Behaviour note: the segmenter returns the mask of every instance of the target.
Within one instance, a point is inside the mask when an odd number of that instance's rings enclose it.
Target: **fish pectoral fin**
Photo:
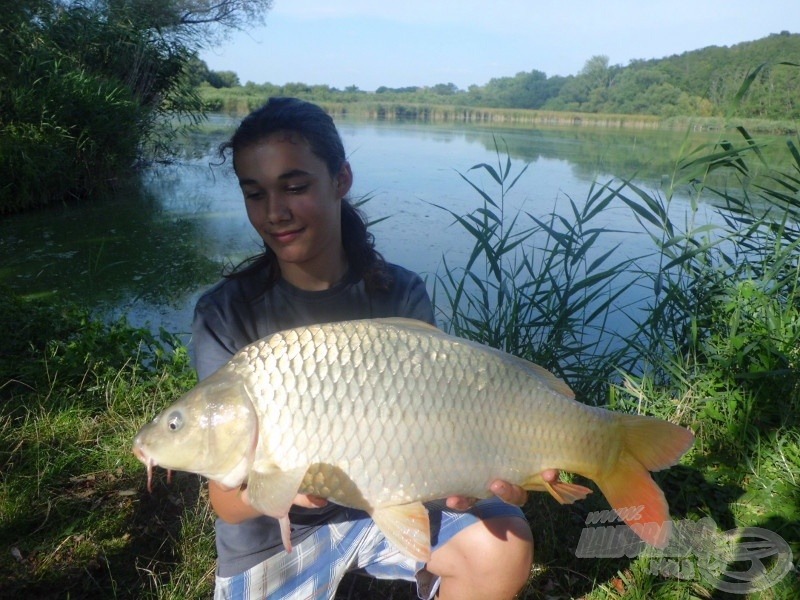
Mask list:
[[[287,553],[292,551],[290,520],[288,515],[291,506],[305,475],[307,467],[300,467],[287,471],[283,471],[277,468],[262,468],[262,470],[252,470],[248,478],[247,493],[250,504],[264,514],[278,520],[282,541]]]
[[[308,467],[299,467],[291,470],[285,471],[275,468],[267,470],[252,470],[249,475],[247,486],[249,503],[255,508],[266,515],[278,519],[288,516],[289,510],[302,483]]]
[[[291,531],[290,522],[288,515],[287,516],[281,517],[277,519],[279,524],[282,542],[287,553],[292,553]]]
[[[390,542],[394,545],[404,554],[420,562],[428,562],[431,556],[429,515],[427,510],[421,501],[407,504],[379,508],[372,511],[371,516],[376,525]]]
[[[551,483],[543,479],[541,472],[524,480],[521,485],[526,490],[533,491],[548,492],[561,504],[570,504],[576,501],[585,499],[588,494],[592,493],[591,489],[581,485],[560,481]]]

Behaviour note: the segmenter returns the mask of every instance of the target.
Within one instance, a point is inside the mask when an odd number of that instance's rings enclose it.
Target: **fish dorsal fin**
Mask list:
[[[420,502],[379,508],[372,511],[371,516],[376,525],[389,541],[399,549],[403,554],[421,562],[426,562],[430,560],[431,553],[430,540],[430,528],[428,512],[424,505]]]
[[[570,399],[575,399],[575,395],[572,389],[561,379],[543,367],[529,361],[517,358],[518,360],[523,361],[529,370],[530,370],[552,390]]]
[[[387,325],[396,327],[407,330],[417,330],[421,332],[432,333],[436,332],[441,334],[445,333],[436,327],[424,321],[414,319],[399,317],[390,317],[386,318],[374,319],[377,321]]]
[[[513,365],[527,371],[553,391],[572,400],[576,398],[572,389],[561,379],[543,367],[532,362],[517,356],[475,341],[457,338],[461,342],[482,350],[493,353],[508,364]]]

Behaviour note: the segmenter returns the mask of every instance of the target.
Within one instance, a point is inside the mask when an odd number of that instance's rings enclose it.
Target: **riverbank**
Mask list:
[[[791,121],[773,121],[761,119],[738,118],[734,121],[723,117],[692,116],[662,117],[651,115],[612,114],[519,109],[489,108],[442,104],[423,104],[376,100],[372,97],[345,102],[309,97],[304,99],[317,103],[335,117],[349,117],[370,120],[387,120],[441,123],[468,123],[472,125],[499,125],[511,127],[585,127],[640,130],[663,130],[709,132],[727,131],[742,127],[752,134],[797,134],[798,123]],[[266,95],[251,92],[244,88],[220,88],[201,87],[199,93],[208,110],[238,117],[244,116],[267,101]]]

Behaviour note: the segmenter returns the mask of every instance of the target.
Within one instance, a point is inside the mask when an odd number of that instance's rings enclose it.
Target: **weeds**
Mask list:
[[[144,420],[195,382],[185,350],[164,334],[159,340],[147,331],[134,329],[120,322],[106,325],[90,320],[82,310],[47,306],[5,297],[3,334],[13,347],[27,358],[14,369],[10,355],[3,358],[0,422],[0,536],[5,542],[0,558],[0,594],[4,597],[99,597],[163,598],[161,587],[170,588],[174,570],[192,572],[192,588],[199,598],[210,590],[213,534],[197,477],[183,476],[168,489],[161,487],[151,496],[144,489],[144,473],[130,452],[131,439]],[[141,570],[149,570],[157,583],[148,586]],[[45,324],[58,324],[49,334]],[[204,529],[205,535],[187,533]],[[12,330],[12,323],[27,325]]]

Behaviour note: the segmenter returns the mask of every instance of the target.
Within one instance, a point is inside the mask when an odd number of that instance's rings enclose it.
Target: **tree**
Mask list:
[[[609,57],[604,55],[596,55],[588,59],[579,73],[579,76],[584,77],[591,87],[595,87],[608,86],[609,62]]]
[[[228,88],[240,86],[238,75],[232,71],[217,71],[209,70],[205,80],[214,88]]]
[[[208,67],[196,57],[196,50],[236,29],[261,21],[272,0],[17,0],[0,22],[0,172],[8,175],[0,184],[0,214],[76,196],[89,196],[105,181],[112,181],[149,159],[169,157],[174,151],[175,118],[193,121],[202,116],[203,104],[196,92],[197,79]],[[236,86],[239,78],[233,73],[219,74],[221,82]]]
[[[440,83],[432,86],[431,90],[434,94],[441,95],[455,95],[458,91],[458,87],[453,83]]]
[[[196,87],[209,80],[209,76],[211,72],[206,62],[201,59],[195,52],[186,62],[184,70],[189,84]]]
[[[272,8],[272,0],[91,0],[94,10],[107,13],[111,19],[132,19],[168,38],[185,43],[195,48],[220,43],[231,31],[247,29],[257,25],[263,24],[265,15]]]

